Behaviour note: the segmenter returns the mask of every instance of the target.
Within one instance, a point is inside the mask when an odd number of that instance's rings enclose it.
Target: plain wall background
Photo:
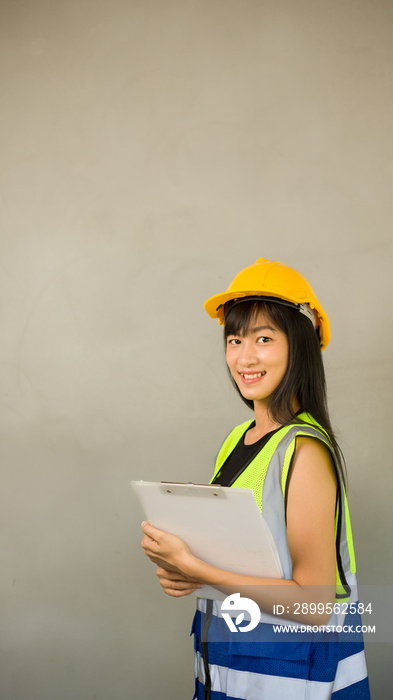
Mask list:
[[[333,338],[324,355],[333,423],[338,429],[350,476],[350,499],[360,583],[391,585],[391,494],[390,421],[393,329],[390,321],[392,250],[393,3],[380,0],[0,0],[1,179],[1,464],[0,519],[1,553],[0,700],[128,700],[132,698],[179,700],[193,696],[192,642],[188,638],[194,605],[192,600],[175,601],[164,596],[139,546],[142,514],[128,484],[132,478],[207,481],[219,446],[231,427],[250,415],[230,387],[224,366],[221,331],[202,309],[205,298],[226,288],[237,271],[261,256],[291,264],[308,278],[330,317]],[[391,687],[389,644],[369,643],[368,658],[374,699],[386,698]]]

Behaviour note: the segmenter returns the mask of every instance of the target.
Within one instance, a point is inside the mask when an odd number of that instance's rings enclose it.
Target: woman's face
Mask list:
[[[227,336],[226,355],[226,360],[232,376],[244,398],[253,401],[259,401],[267,403],[270,396],[282,381],[288,367],[289,351],[288,339],[285,333],[278,328],[263,312],[258,312],[245,335],[231,335]]]

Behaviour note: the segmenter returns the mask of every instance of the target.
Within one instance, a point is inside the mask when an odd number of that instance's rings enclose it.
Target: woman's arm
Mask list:
[[[263,612],[273,615],[274,605],[284,605],[286,619],[292,619],[309,624],[324,625],[330,617],[329,606],[334,602],[336,569],[334,526],[337,484],[333,463],[327,448],[320,441],[309,438],[298,438],[288,490],[287,525],[288,542],[293,565],[292,579],[271,579],[246,576],[222,570],[208,564],[193,556],[183,541],[148,524],[143,525],[145,536],[142,543],[146,553],[166,574],[156,573],[165,583],[164,590],[172,596],[184,595],[184,581],[191,580],[213,586],[228,595],[237,592],[254,600]],[[311,613],[308,607],[311,603],[320,604],[321,613]],[[303,605],[304,613],[296,614]],[[172,581],[176,587],[171,588]]]

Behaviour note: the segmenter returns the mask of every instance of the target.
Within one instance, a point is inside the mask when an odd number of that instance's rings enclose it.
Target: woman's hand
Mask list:
[[[203,586],[204,584],[188,575],[187,574],[191,562],[195,560],[192,555],[187,545],[179,538],[171,534],[153,527],[148,522],[142,522],[142,528],[144,533],[144,537],[141,544],[147,556],[158,566],[156,574],[165,593],[173,597],[181,597],[192,593]]]
[[[188,595],[201,588],[204,584],[181,575],[172,571],[169,571],[161,567],[156,569],[156,574],[163,589],[166,594],[173,597],[180,597]]]
[[[156,564],[161,568],[168,572],[173,572],[187,579],[189,566],[194,559],[188,547],[181,539],[176,536],[156,528],[147,522],[142,522],[142,528],[144,533],[144,537],[141,543],[146,555]]]

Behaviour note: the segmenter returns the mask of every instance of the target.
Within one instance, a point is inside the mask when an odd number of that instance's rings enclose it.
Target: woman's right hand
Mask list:
[[[156,569],[156,574],[165,593],[173,597],[180,597],[188,595],[203,587],[204,583],[187,578],[176,572],[166,570],[160,567]]]

